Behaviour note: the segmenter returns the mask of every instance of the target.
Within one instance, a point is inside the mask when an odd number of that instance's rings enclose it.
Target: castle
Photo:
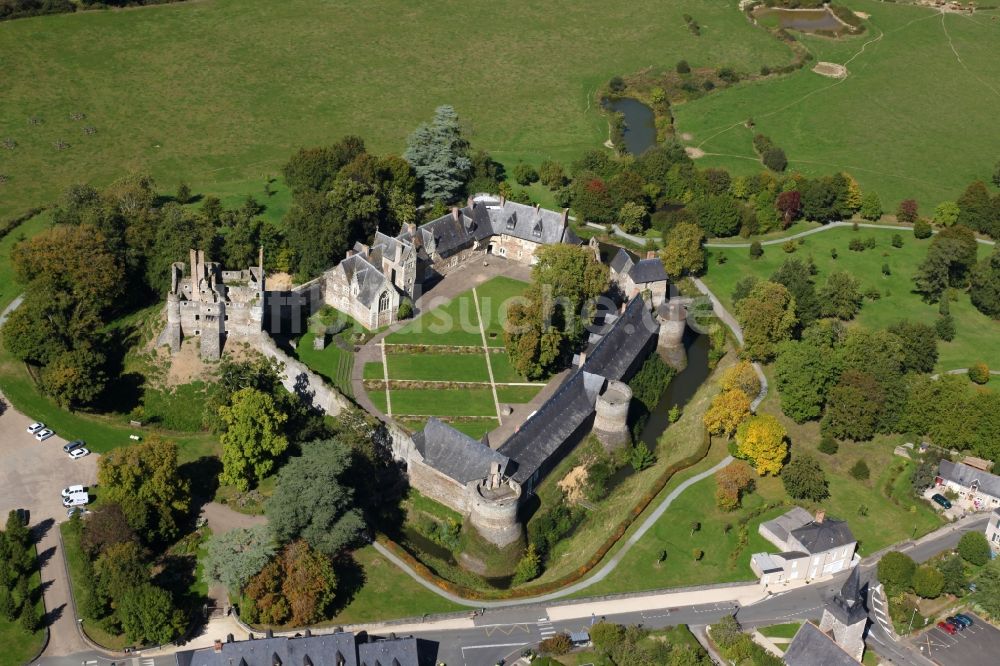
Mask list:
[[[541,246],[562,243],[578,245],[582,242],[568,225],[568,209],[558,212],[518,203],[486,194],[478,194],[469,198],[465,207],[454,207],[448,214],[420,226],[409,224],[395,238],[377,231],[371,246],[357,243],[339,264],[326,272],[323,277],[324,300],[329,305],[350,315],[368,329],[376,329],[396,322],[398,308],[404,298],[415,301],[424,285],[437,277],[442,276],[473,259],[493,255],[524,263],[533,263],[536,249]]]
[[[172,352],[178,352],[185,337],[199,337],[201,356],[208,360],[219,360],[227,339],[233,335],[247,338],[258,335],[263,330],[265,283],[263,264],[263,249],[260,250],[258,265],[239,271],[224,271],[218,263],[205,261],[204,251],[191,249],[190,254],[190,271],[186,279],[183,261],[171,265],[171,286],[167,296],[166,312],[167,324],[159,340],[159,344],[168,344]]]

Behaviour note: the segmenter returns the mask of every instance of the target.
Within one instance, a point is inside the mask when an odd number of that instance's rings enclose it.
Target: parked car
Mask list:
[[[62,497],[68,497],[75,494],[84,493],[88,492],[88,488],[81,484],[76,484],[63,489],[61,492]]]
[[[45,428],[45,424],[40,422],[35,422],[27,427],[27,433],[34,434],[39,431]]]
[[[77,493],[63,499],[63,504],[65,508],[84,506],[89,503],[89,497],[87,493]]]
[[[949,509],[952,508],[952,503],[947,498],[940,494],[934,494],[931,498],[934,502],[938,504],[945,509]]]
[[[950,635],[955,635],[956,631],[955,627],[948,623],[949,622],[941,621],[937,623],[938,627]]]
[[[974,623],[971,617],[965,614],[960,614],[955,615],[953,619],[958,621],[962,623],[966,627],[973,626]]]
[[[965,624],[953,616],[948,616],[945,621],[953,626],[960,631],[965,629]]]
[[[37,441],[41,442],[46,440],[54,436],[55,432],[48,428],[44,428],[36,432],[34,436]]]
[[[71,452],[75,449],[81,448],[85,446],[85,442],[82,440],[74,440],[68,443],[63,446],[63,451],[67,453]]]
[[[86,456],[90,453],[89,449],[80,447],[82,448],[77,448],[69,452],[68,456],[71,460],[75,460]]]

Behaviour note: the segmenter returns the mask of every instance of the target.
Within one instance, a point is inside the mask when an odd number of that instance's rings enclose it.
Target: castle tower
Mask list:
[[[845,651],[860,662],[864,651],[864,634],[867,624],[868,615],[864,606],[865,596],[862,592],[859,575],[859,567],[855,566],[851,572],[840,592],[831,599],[825,607],[819,626],[820,630],[832,636],[833,640]]]
[[[682,370],[686,367],[687,361],[686,351],[683,344],[683,338],[686,328],[687,310],[685,306],[671,299],[663,302],[656,308],[656,318],[659,325],[657,348],[668,365],[678,370]]]
[[[487,477],[470,488],[470,521],[482,537],[499,548],[503,548],[517,541],[521,536],[521,527],[518,521],[518,512],[521,489],[519,485],[512,480],[503,478],[500,472],[499,463],[492,463]]]
[[[607,385],[604,390],[597,398],[595,408],[595,418],[593,428],[595,434],[607,450],[618,448],[630,442],[630,436],[627,420],[632,391],[628,385],[619,381],[608,381]]]
[[[182,340],[180,303],[180,299],[175,289],[167,295],[166,315],[167,317],[167,327],[165,331],[166,342],[170,347],[172,354],[180,351]]]

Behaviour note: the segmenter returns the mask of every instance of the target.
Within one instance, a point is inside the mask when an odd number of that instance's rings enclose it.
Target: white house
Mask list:
[[[992,550],[996,553],[1000,553],[1000,508],[993,510],[989,518],[986,528],[986,536]]]
[[[764,586],[798,581],[807,582],[831,576],[847,569],[855,563],[857,542],[845,521],[829,518],[821,511],[814,517],[799,506],[774,519],[763,523],[759,526],[759,533],[778,548],[781,552],[773,554],[765,553],[754,554],[751,559],[751,567]]]
[[[959,500],[969,505],[971,509],[978,511],[987,511],[1000,507],[1000,477],[961,462],[955,463],[943,459],[939,465],[939,473],[935,480],[935,486],[943,490],[951,490],[958,494]]]

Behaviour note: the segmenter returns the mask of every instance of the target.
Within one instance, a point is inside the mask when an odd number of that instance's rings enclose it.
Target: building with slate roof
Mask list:
[[[349,314],[367,328],[374,329],[394,322],[402,298],[417,299],[425,283],[436,276],[444,275],[473,259],[493,254],[524,263],[534,263],[536,249],[541,246],[561,243],[580,244],[580,240],[568,225],[568,209],[558,212],[509,201],[502,197],[481,194],[469,198],[465,207],[454,207],[448,214],[420,226],[410,224],[395,237],[376,232],[372,245],[356,244],[342,262],[325,273],[322,281],[325,303]]]
[[[979,511],[988,511],[1000,506],[1000,477],[961,462],[956,463],[946,460],[942,460],[939,465],[939,472],[934,484],[944,490],[951,490],[958,494],[958,501],[968,504],[969,508]]]
[[[799,506],[774,519],[760,524],[759,533],[778,548],[781,552],[775,554],[757,553],[751,557],[751,567],[759,577],[762,585],[767,586],[802,580],[809,582],[834,575],[855,564],[857,542],[846,522],[828,517],[821,511],[814,517]]]
[[[175,656],[177,666],[419,666],[418,643],[414,637],[377,639],[372,642],[359,642],[354,633],[342,632],[313,636],[307,630],[305,636],[285,637],[268,637],[249,640],[235,641],[230,633],[225,641],[216,641],[212,647],[178,651]]]
[[[868,614],[864,604],[866,596],[863,592],[859,577],[860,567],[855,566],[852,570],[841,589],[825,606],[819,626],[820,630],[831,636],[838,646],[858,661],[862,660],[864,649],[864,636],[867,626]]]
[[[653,308],[658,307],[668,299],[668,278],[662,262],[654,251],[647,252],[645,259],[637,260],[624,249],[619,249],[610,264],[610,277],[617,285],[626,299],[630,299],[637,295],[647,293]]]
[[[796,633],[784,654],[783,659],[786,666],[856,666],[861,662],[855,659],[830,637],[811,622],[804,622]]]

